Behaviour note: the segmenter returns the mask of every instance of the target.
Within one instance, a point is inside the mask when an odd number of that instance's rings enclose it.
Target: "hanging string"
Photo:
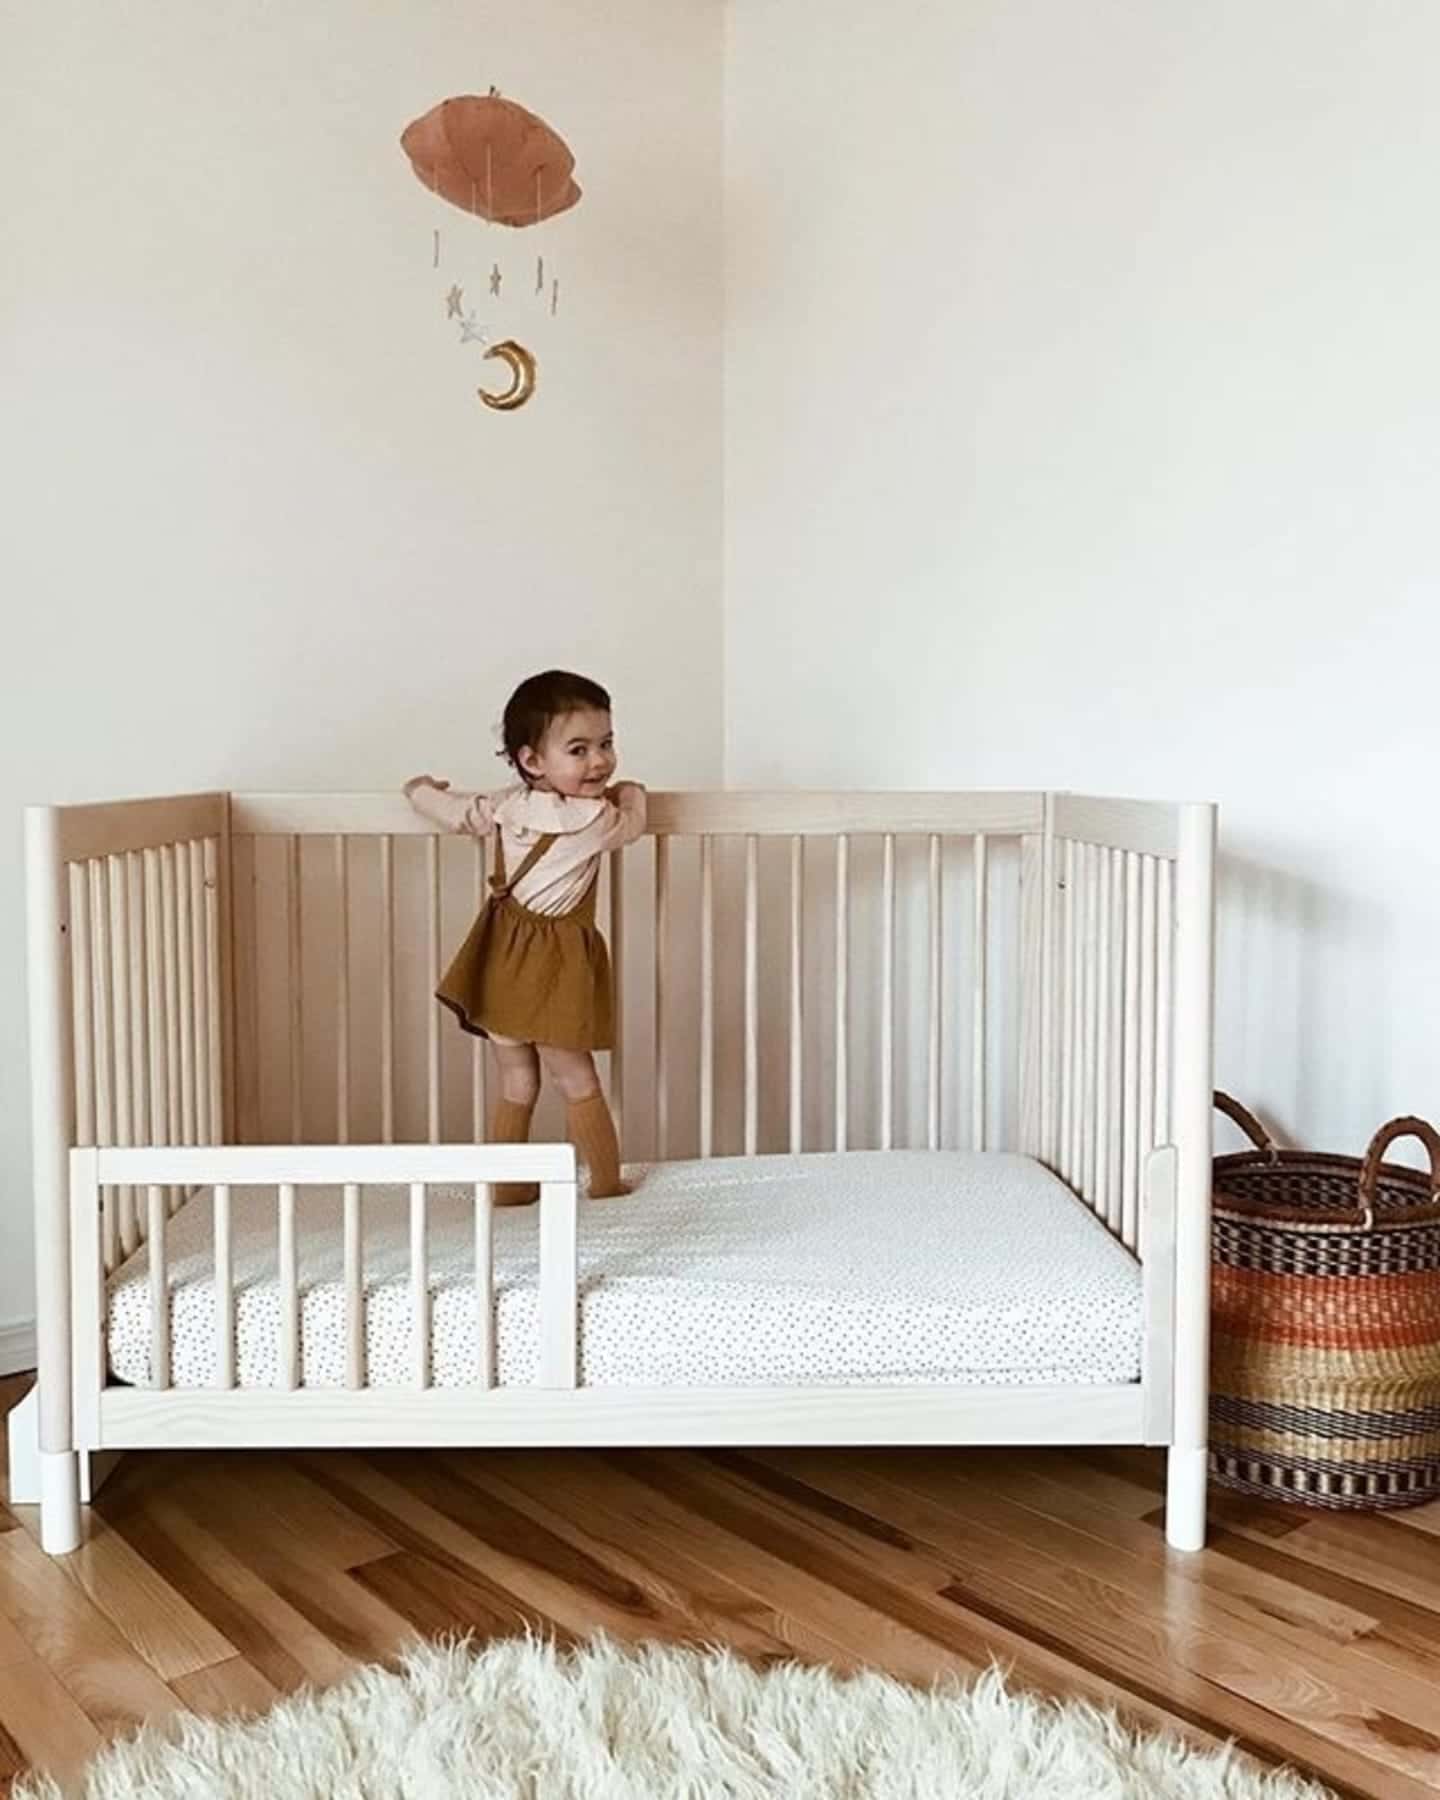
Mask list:
[[[433,234],[433,254],[432,267],[438,270],[440,263],[440,229],[435,228]]]

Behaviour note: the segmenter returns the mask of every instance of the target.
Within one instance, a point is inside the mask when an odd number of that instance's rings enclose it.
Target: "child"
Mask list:
[[[591,1197],[623,1195],[615,1130],[591,1054],[613,1046],[613,1000],[608,950],[595,922],[595,898],[601,857],[640,838],[646,826],[646,790],[632,782],[610,785],[616,766],[609,694],[584,676],[553,670],[523,681],[504,709],[502,753],[520,777],[519,783],[494,794],[462,793],[427,775],[408,780],[403,791],[419,813],[450,831],[496,839],[490,897],[442,980],[436,996],[456,1014],[463,1029],[491,1040],[499,1070],[501,1094],[491,1111],[490,1140],[499,1143],[526,1142],[539,1091],[541,1064],[565,1097],[571,1137],[589,1168]],[[526,1204],[538,1196],[532,1184],[502,1184],[494,1190],[497,1204]]]

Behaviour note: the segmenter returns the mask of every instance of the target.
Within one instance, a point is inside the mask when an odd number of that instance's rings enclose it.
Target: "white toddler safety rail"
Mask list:
[[[592,1388],[576,1385],[575,1165],[568,1146],[485,1147],[484,1138],[486,1070],[478,1047],[447,1032],[430,997],[443,957],[484,891],[487,846],[441,839],[396,796],[207,795],[28,812],[27,873],[37,1272],[38,1397],[12,1418],[12,1483],[42,1499],[46,1548],[74,1548],[92,1452],[158,1445],[1150,1442],[1169,1450],[1168,1538],[1185,1549],[1203,1542],[1207,1404],[1214,808],[1055,794],[652,794],[650,842],[612,861],[605,889],[621,1025],[607,1080],[631,1157],[946,1146],[1024,1151],[1057,1173],[1143,1265],[1144,1339],[1139,1382],[1053,1389],[980,1387]],[[427,1384],[426,1187],[443,1181],[475,1188],[477,1306],[489,1292],[489,1183],[543,1182],[541,1210],[542,1385],[497,1388],[486,1330],[471,1388]],[[365,1383],[361,1287],[366,1185],[409,1187],[415,1383],[398,1391]],[[229,1205],[234,1186],[273,1186],[281,1293],[280,1387],[236,1387]],[[347,1386],[301,1387],[296,1218],[315,1182],[343,1188]],[[216,1389],[176,1389],[168,1382],[166,1224],[178,1205],[203,1186],[215,1213]],[[141,1243],[149,1246],[153,1386],[129,1389],[106,1379],[104,1281]]]

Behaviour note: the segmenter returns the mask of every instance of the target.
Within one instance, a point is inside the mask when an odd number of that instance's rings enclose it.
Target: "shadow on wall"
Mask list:
[[[1251,857],[1222,851],[1218,862],[1217,1083],[1244,1101],[1281,1145],[1357,1153],[1393,1106],[1384,1007],[1376,991],[1391,920],[1383,903]],[[1216,1146],[1224,1151],[1239,1145],[1239,1135],[1223,1124]]]

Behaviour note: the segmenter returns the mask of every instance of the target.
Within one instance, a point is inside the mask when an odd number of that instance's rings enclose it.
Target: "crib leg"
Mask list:
[[[1167,1452],[1166,1538],[1172,1548],[1189,1553],[1204,1548],[1206,1527],[1206,1499],[1208,1475],[1208,1454],[1206,1446],[1197,1447],[1172,1446]]]
[[[40,1455],[42,1548],[50,1555],[65,1555],[79,1548],[81,1542],[80,1453],[73,1451],[51,1452],[41,1451]]]

